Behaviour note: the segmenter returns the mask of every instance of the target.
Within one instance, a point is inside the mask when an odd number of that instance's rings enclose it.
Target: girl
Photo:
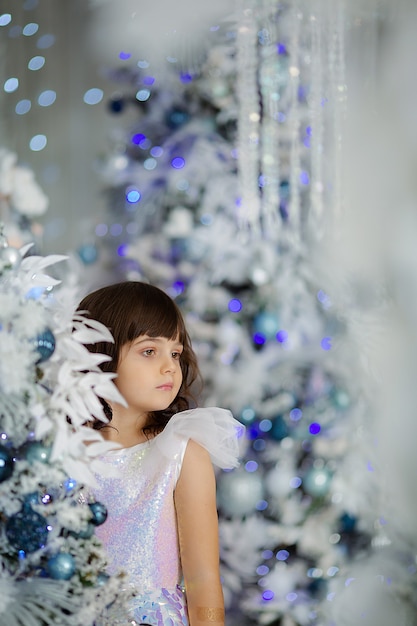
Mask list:
[[[141,282],[124,282],[99,289],[83,299],[78,308],[89,317],[103,323],[113,334],[114,342],[89,345],[89,350],[107,354],[110,359],[101,369],[117,373],[115,382],[127,405],[102,401],[110,423],[97,422],[92,425],[101,429],[105,439],[120,445],[101,459],[117,470],[111,477],[98,476],[94,497],[108,508],[107,521],[97,529],[97,534],[106,547],[109,559],[108,572],[112,574],[124,569],[133,596],[123,614],[109,610],[104,622],[105,626],[148,624],[154,626],[224,626],[224,608],[219,572],[218,530],[213,462],[224,469],[237,466],[238,440],[244,429],[227,411],[217,408],[189,410],[192,385],[199,377],[196,358],[179,309],[172,299],[158,288]]]

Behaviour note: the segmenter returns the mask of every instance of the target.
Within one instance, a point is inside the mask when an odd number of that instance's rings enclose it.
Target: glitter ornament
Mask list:
[[[232,516],[244,516],[254,512],[258,503],[264,498],[264,488],[261,474],[243,471],[234,471],[236,472],[224,473],[221,477],[218,490],[218,504],[225,515]]]
[[[41,363],[49,359],[53,353],[55,349],[55,338],[51,330],[47,328],[43,332],[38,335],[34,341],[35,348],[39,355],[39,360],[38,358],[37,364]]]
[[[6,524],[6,536],[12,547],[18,551],[23,550],[24,552],[31,553],[44,547],[47,541],[48,535],[47,522],[45,518],[32,510],[28,504],[25,504],[22,510],[9,518]]]
[[[61,552],[55,555],[48,560],[47,565],[47,571],[51,578],[58,580],[68,580],[72,577],[76,570],[74,557],[68,553]]]
[[[93,517],[91,521],[92,525],[98,526],[102,524],[106,521],[107,517],[107,508],[102,503],[98,502],[89,503],[89,507],[92,513]]]
[[[12,475],[14,467],[13,456],[10,450],[4,446],[0,444],[0,483],[6,480]]]
[[[16,268],[20,265],[21,257],[18,249],[11,246],[5,246],[0,251],[0,257],[4,264],[12,269]]]
[[[37,461],[47,464],[49,461],[51,453],[51,448],[37,441],[31,441],[23,444],[21,451],[25,459],[30,463]]]
[[[313,468],[308,471],[303,480],[303,488],[308,494],[314,497],[323,497],[329,492],[332,476],[331,472],[325,468]]]

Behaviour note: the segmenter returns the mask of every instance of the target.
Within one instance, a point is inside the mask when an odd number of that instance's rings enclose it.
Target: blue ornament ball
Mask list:
[[[51,454],[51,447],[46,446],[42,443],[38,441],[31,441],[25,443],[22,448],[23,455],[26,460],[30,463],[37,461],[47,464],[49,461]]]
[[[170,129],[174,130],[182,126],[189,121],[190,117],[189,113],[178,107],[174,107],[166,114],[166,121],[167,125]]]
[[[76,250],[80,258],[85,265],[91,265],[97,260],[98,256],[98,252],[97,247],[93,244],[83,244]]]
[[[303,481],[303,487],[306,493],[314,497],[322,497],[326,496],[330,489],[332,478],[332,474],[327,468],[316,468],[312,467],[305,475]]]
[[[279,323],[278,316],[271,312],[267,312],[265,311],[258,314],[253,321],[253,332],[258,333],[265,337],[265,339],[271,339],[275,337],[279,329]]]
[[[218,504],[224,514],[233,517],[242,517],[255,511],[257,505],[264,497],[264,487],[262,478],[259,472],[248,472],[244,470],[228,472],[221,475],[218,488]]]
[[[92,518],[91,523],[96,526],[102,525],[106,521],[107,517],[107,509],[103,503],[97,502],[89,503],[89,507],[92,513]]]
[[[13,454],[12,454],[11,450],[4,446],[0,444],[0,482],[7,480],[12,475],[14,468]]]
[[[22,510],[8,519],[6,523],[6,535],[9,542],[17,551],[23,550],[24,552],[31,553],[42,548],[46,545],[48,536],[47,522],[45,518],[39,514],[33,511],[27,504]]]
[[[347,513],[344,513],[340,518],[340,531],[343,533],[350,533],[356,530],[357,518]]]
[[[37,362],[37,364],[41,363],[49,359],[53,353],[55,349],[55,338],[52,332],[49,328],[47,328],[35,338],[34,342],[35,348],[39,355]]]
[[[68,553],[62,552],[55,555],[48,560],[47,565],[47,571],[50,577],[56,580],[68,580],[72,577],[76,570],[76,567],[74,557]]]
[[[116,94],[118,95],[113,96],[108,103],[108,108],[111,113],[115,114],[119,114],[123,112],[125,108],[126,103],[125,98],[121,95]]]

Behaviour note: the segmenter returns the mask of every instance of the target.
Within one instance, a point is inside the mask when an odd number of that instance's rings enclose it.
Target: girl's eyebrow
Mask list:
[[[139,345],[143,343],[152,342],[161,343],[163,342],[165,338],[161,337],[142,336],[133,341],[134,345]],[[175,346],[183,346],[183,344],[178,340],[179,341],[174,341]]]

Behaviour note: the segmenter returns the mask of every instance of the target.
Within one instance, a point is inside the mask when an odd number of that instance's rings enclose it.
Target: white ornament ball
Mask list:
[[[20,253],[18,249],[10,246],[6,246],[0,250],[0,257],[4,264],[14,269],[18,267],[20,263],[21,259]]]
[[[240,517],[255,512],[257,504],[264,498],[264,489],[262,477],[259,472],[248,472],[244,470],[236,470],[238,471],[228,472],[223,474],[219,482],[217,497],[220,509],[227,515],[235,517]]]

